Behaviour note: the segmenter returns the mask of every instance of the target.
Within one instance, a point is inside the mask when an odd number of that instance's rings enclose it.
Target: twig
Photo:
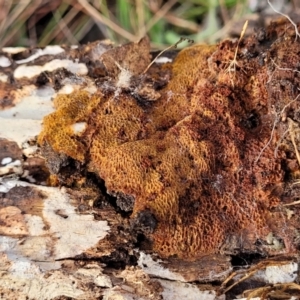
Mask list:
[[[274,151],[274,157],[277,158],[278,150],[279,147],[284,138],[289,131],[289,129],[287,129],[282,135],[280,138],[280,140],[278,141]]]
[[[251,277],[256,273],[261,270],[265,269],[269,266],[281,266],[290,263],[290,262],[291,261],[287,260],[285,261],[262,261],[246,270],[239,270],[234,272],[228,276],[222,284],[220,288],[220,289],[224,295],[226,293],[230,290],[235,286],[240,283]],[[230,285],[229,287],[225,288],[226,284],[232,280],[235,276],[240,274],[244,272],[244,276],[243,276],[235,282]]]
[[[269,145],[271,142],[272,141],[275,129],[276,126],[279,121],[278,115],[277,117],[276,115],[275,121],[274,121],[271,133],[271,135],[268,141],[265,145],[261,150],[259,154],[255,160],[254,163],[257,163],[259,160],[261,156],[264,151]]]
[[[260,152],[258,156],[255,160],[254,162],[257,163],[265,149],[268,147],[271,142],[273,138],[274,133],[276,125],[277,125],[280,119],[280,117],[282,117],[285,110],[289,105],[297,100],[300,95],[299,93],[296,98],[292,100],[284,106],[282,110],[280,112],[278,116],[277,114],[272,128],[272,129],[270,138],[266,144],[265,145]],[[278,147],[277,145],[275,151],[279,148]],[[274,154],[275,156],[275,153]]]
[[[290,206],[298,204],[300,204],[300,200],[296,201],[286,204],[281,205],[283,206]]]
[[[146,68],[143,72],[142,74],[145,74],[153,64],[163,53],[172,48],[177,48],[178,44],[184,41],[188,41],[188,43],[193,43],[195,42],[191,39],[183,37],[181,37],[179,41],[163,50],[158,54],[155,58]]]
[[[292,100],[284,106],[280,113],[280,116],[283,117],[283,113],[284,113],[286,108],[292,103],[296,101],[300,95],[299,93],[296,98]],[[299,91],[299,88],[298,89]]]
[[[294,129],[294,121],[293,123],[292,119],[288,118],[288,121],[289,131],[292,143],[293,144],[297,159],[299,165],[300,167],[300,155],[298,150],[297,147],[295,140]]]
[[[272,59],[271,58],[272,63],[277,67],[277,69],[285,71],[290,71],[300,73],[300,71],[296,70],[297,69],[287,68],[283,68],[276,64],[274,60]]]
[[[295,39],[296,41],[298,36],[300,39],[300,36],[296,23],[287,15],[275,9],[273,5],[271,4],[270,0],[267,0],[267,1],[269,5],[273,10],[275,12],[283,16],[288,19],[290,23],[294,26],[296,35],[296,37]]]
[[[270,83],[272,79],[273,75],[275,72],[275,71],[279,70],[286,71],[290,71],[298,73],[300,73],[300,71],[299,71],[295,69],[289,68],[285,68],[281,67],[277,64],[275,62],[272,58],[271,60],[272,62],[276,67],[276,68],[272,73],[270,77],[268,79],[267,83]]]
[[[283,299],[282,297],[278,298],[274,295],[276,290],[283,291],[292,290],[294,291],[293,295],[297,291],[295,290],[299,291],[300,289],[300,285],[292,282],[293,283],[278,283],[271,286],[268,286],[257,288],[253,290],[248,294],[246,299],[248,300],[253,299],[258,299],[255,297],[259,297],[259,299],[269,299],[269,295],[272,299],[276,299],[271,296],[275,296],[277,300],[278,299]],[[289,299],[294,299],[294,297],[289,297]],[[284,299],[288,299],[285,296]],[[297,296],[299,295],[298,291]]]

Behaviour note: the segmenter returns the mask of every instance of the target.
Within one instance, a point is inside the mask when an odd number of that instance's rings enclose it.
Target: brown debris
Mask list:
[[[1,161],[6,158],[11,158],[11,161],[20,160],[21,162],[22,158],[22,152],[20,148],[18,146],[16,142],[10,141],[6,139],[2,138],[0,138],[0,164],[1,166]]]
[[[0,176],[5,175],[14,174],[18,174],[22,173],[22,169],[21,165],[23,160],[22,153],[21,149],[19,147],[16,142],[12,141],[2,138],[0,138]]]
[[[146,68],[150,62],[150,42],[146,36],[137,43],[129,43],[125,45],[119,46],[105,52],[98,58],[102,61],[109,76],[116,77],[121,72],[120,68],[128,70],[132,75],[138,75],[142,73]]]
[[[138,268],[130,267],[120,273],[117,277],[122,278],[123,282],[120,287],[127,291],[131,291],[132,294],[137,295],[143,298],[155,300],[161,300],[162,298],[161,293],[163,290],[161,286],[158,281],[151,281],[149,276]]]
[[[28,180],[29,182],[36,183],[44,185],[46,184],[49,178],[50,174],[48,169],[45,164],[45,159],[40,157],[30,157],[26,159],[26,160],[23,164],[23,173],[22,177]]]

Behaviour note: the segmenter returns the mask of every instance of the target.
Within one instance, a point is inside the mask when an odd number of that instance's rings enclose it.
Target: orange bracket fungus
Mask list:
[[[294,202],[299,186],[299,123],[299,63],[300,43],[295,38],[295,30],[285,22],[272,23],[267,29],[236,41],[226,40],[215,46],[195,45],[182,50],[172,62],[154,63],[144,75],[143,72],[151,62],[149,41],[146,37],[139,42],[113,48],[109,46],[96,56],[92,48],[83,53],[81,58],[89,67],[88,77],[94,79],[97,89],[93,94],[83,89],[69,94],[59,95],[54,100],[56,110],[44,118],[43,127],[38,139],[51,171],[63,185],[85,185],[86,173],[94,173],[105,182],[107,193],[115,197],[117,206],[130,215],[133,230],[140,230],[151,243],[151,249],[163,257],[175,256],[179,258],[193,260],[207,254],[242,251],[259,251],[264,253],[293,252],[297,248],[298,217],[289,218],[285,205]],[[237,62],[233,76],[226,68],[234,58]],[[275,239],[282,247],[276,247]]]

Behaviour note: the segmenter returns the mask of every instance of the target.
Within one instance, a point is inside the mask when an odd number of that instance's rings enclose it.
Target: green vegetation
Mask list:
[[[208,42],[213,43],[226,36],[227,31],[234,22],[251,11],[247,0],[148,0],[117,0],[113,1],[105,0],[12,0],[0,1],[0,47],[7,46],[44,46],[50,44],[77,44],[98,39],[108,38],[118,43],[129,41],[134,41],[148,33],[155,47],[161,48],[174,43],[182,36],[192,38],[197,42]]]

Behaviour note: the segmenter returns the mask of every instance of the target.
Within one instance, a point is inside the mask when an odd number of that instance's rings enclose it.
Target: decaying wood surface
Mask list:
[[[226,40],[215,46],[194,45],[177,53],[166,54],[148,68],[152,60],[148,39],[116,47],[107,42],[98,42],[78,47],[49,46],[43,49],[1,49],[0,59],[0,299],[235,299],[299,299],[300,290],[298,273],[300,220],[298,207],[300,170],[299,67],[300,41],[293,26],[284,20],[280,20],[246,38],[235,41]]]

